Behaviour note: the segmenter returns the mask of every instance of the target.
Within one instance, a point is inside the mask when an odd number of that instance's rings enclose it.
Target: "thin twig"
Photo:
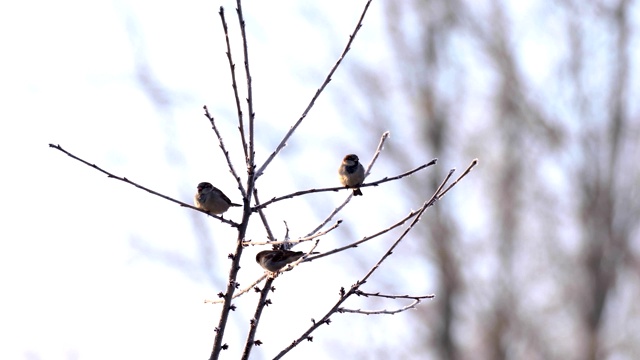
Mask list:
[[[363,243],[386,233],[404,224],[408,220],[415,216],[419,213],[419,210],[411,212],[405,217],[394,224],[374,234],[365,237],[360,240],[354,242],[345,246],[313,256],[309,257],[304,261],[311,261],[340,252],[346,250],[350,248],[354,248]]]
[[[311,193],[316,193],[333,191],[348,190],[352,190],[352,188],[348,188],[343,186],[338,187],[311,189],[305,190],[278,197],[275,197],[268,201],[258,206],[255,206],[251,209],[254,211],[264,208],[273,203],[283,200]],[[433,159],[428,163],[421,165],[418,167],[399,175],[391,177],[386,177],[377,181],[369,183],[365,183],[357,186],[361,188],[373,186],[379,186],[380,184],[399,179],[412,175],[412,174],[437,163],[437,159]]]
[[[379,292],[375,293],[370,293],[359,290],[358,290],[353,293],[358,296],[369,297],[376,297],[392,299],[422,299],[433,298],[436,296],[432,294],[428,295],[414,296],[416,295],[400,295],[380,294]]]
[[[476,158],[477,159],[473,159],[469,166],[466,169],[453,183],[449,185],[449,187],[440,194],[438,198],[440,199],[454,186],[472,170],[478,163],[478,159]]]
[[[376,293],[370,293],[364,292],[360,290],[357,290],[353,293],[358,296],[371,297],[376,297],[392,299],[411,299],[414,301],[412,303],[406,306],[392,310],[383,309],[379,310],[369,310],[355,309],[341,308],[337,311],[340,313],[353,313],[369,315],[382,314],[391,314],[391,315],[415,308],[422,300],[427,299],[431,299],[435,297],[433,294],[429,295],[414,296],[410,295],[392,295]]]
[[[319,239],[316,239],[314,246],[303,256],[294,262],[289,264],[285,267],[283,269],[279,270],[277,274],[273,274],[276,275],[283,272],[292,270],[293,268],[297,266],[301,263],[315,250],[319,243]]]
[[[286,146],[288,140],[297,128],[306,117],[320,95],[331,80],[331,78],[350,49],[352,43],[356,35],[362,26],[362,23],[372,0],[368,0],[365,6],[359,20],[346,45],[342,53],[326,77],[323,83],[312,98],[301,116],[285,135],[274,151],[267,159],[264,163],[256,172],[256,178],[259,178],[278,153]]]
[[[58,150],[66,154],[72,158],[81,162],[105,174],[109,177],[126,183],[134,186],[138,188],[165,199],[180,205],[200,212],[210,216],[219,220],[234,227],[238,227],[240,225],[235,222],[216,215],[212,214],[188,204],[165,195],[138,184],[130,180],[125,177],[121,177],[113,174],[103,169],[80,158],[65,150],[59,145],[49,144],[50,147]]]
[[[282,241],[264,241],[260,242],[248,241],[243,244],[245,245],[250,246],[263,245],[273,245],[290,244],[294,245],[303,242],[310,241],[321,236],[325,235],[338,227],[342,222],[342,220],[338,220],[336,223],[326,230],[321,232],[316,233],[310,236],[303,237],[295,240],[290,240],[286,239]]]
[[[236,291],[232,297],[232,299],[234,299],[248,292],[253,289],[255,289],[257,285],[267,278],[267,274],[265,273],[264,273],[256,280],[250,285],[242,290],[238,291]],[[205,298],[204,303],[215,304],[220,304],[224,302],[224,300],[216,300],[206,299]]]
[[[359,280],[355,286],[357,290],[361,284],[364,284],[387,258],[393,253],[393,251],[398,245],[414,227],[420,220],[423,213],[430,207],[434,205],[439,198],[440,192],[441,190],[448,181],[453,173],[454,169],[452,169],[445,178],[429,200],[424,203],[411,223],[385,253],[373,267],[369,271],[366,275]],[[352,288],[353,292],[355,290]]]
[[[221,5],[219,12],[221,19],[225,36],[227,50],[226,54],[228,59],[232,80],[232,86],[234,94],[238,118],[240,136],[245,157],[245,162],[249,161],[247,145],[244,130],[244,124],[242,108],[241,107],[235,71],[235,65],[232,59],[232,56],[228,31],[226,20],[224,14],[224,9]]]
[[[229,153],[225,146],[221,135],[216,125],[214,117],[209,114],[206,104],[203,108],[205,112],[205,115],[210,122],[213,130],[215,132],[219,142],[219,145],[225,157],[231,173],[236,181],[238,186],[238,188],[241,192],[243,199],[246,198],[246,191],[241,181],[241,179],[238,175],[232,163],[230,158]]]

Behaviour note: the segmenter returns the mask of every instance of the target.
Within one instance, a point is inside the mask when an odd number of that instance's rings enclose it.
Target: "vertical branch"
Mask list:
[[[235,253],[233,256],[226,291],[224,295],[224,301],[218,326],[216,328],[216,333],[213,347],[210,359],[218,359],[223,346],[222,342],[228,318],[234,291],[238,286],[236,281],[238,272],[240,268],[240,261],[243,249],[243,243],[252,211],[250,206],[255,187],[255,176],[254,178],[255,166],[254,133],[254,116],[251,77],[249,65],[247,38],[245,28],[245,23],[242,11],[241,1],[237,0],[237,13],[240,24],[243,44],[244,60],[247,83],[247,100],[249,112],[249,134],[248,155],[245,160],[248,174],[246,188],[246,196],[244,199],[244,209],[242,221],[238,229],[238,235]]]
[[[254,130],[254,122],[255,114],[253,108],[252,85],[252,81],[249,64],[247,39],[244,19],[242,9],[241,0],[236,0],[237,8],[237,13],[242,35],[244,62],[247,85],[247,101],[249,113],[249,152],[247,160],[247,165],[250,175],[253,174],[255,167],[254,161],[255,157]],[[251,175],[250,178],[251,181],[256,181]]]
[[[224,13],[224,9],[221,5],[219,12],[225,36],[226,45],[227,49],[226,55],[229,63],[232,81],[232,86],[234,94],[238,118],[240,137],[241,135],[241,140],[246,162],[249,161],[247,145],[245,135],[243,116],[243,114],[240,102],[236,78],[235,71],[235,65],[232,59],[232,55],[231,50],[227,24]]]

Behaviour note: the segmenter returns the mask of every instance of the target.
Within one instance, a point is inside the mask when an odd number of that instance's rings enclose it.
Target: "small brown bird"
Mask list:
[[[259,252],[256,256],[256,262],[262,266],[266,270],[274,273],[280,270],[288,264],[296,261],[306,254],[305,252],[297,251],[292,251],[279,249],[277,250],[267,250]]]
[[[232,206],[236,207],[243,206],[234,203],[220,190],[215,187],[210,183],[206,182],[200,182],[197,187],[197,192],[194,197],[196,207],[213,214],[219,215],[225,212]]]
[[[342,185],[349,188],[354,188],[353,193],[354,196],[359,196],[363,195],[361,191],[358,187],[360,185],[364,182],[365,175],[365,171],[363,167],[359,162],[358,156],[354,154],[350,154],[345,156],[339,168],[339,178]]]

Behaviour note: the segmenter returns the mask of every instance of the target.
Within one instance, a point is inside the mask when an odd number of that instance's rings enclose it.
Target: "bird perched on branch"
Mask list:
[[[243,205],[233,203],[222,191],[215,187],[211,183],[205,182],[200,182],[197,187],[197,192],[194,197],[196,207],[207,212],[218,215],[222,214],[228,210],[230,206],[238,207]]]
[[[276,250],[267,250],[259,252],[256,256],[256,262],[260,265],[266,270],[274,273],[286,266],[286,265],[296,261],[307,254],[301,251],[293,251],[278,249]]]
[[[363,166],[359,163],[359,159],[357,155],[353,154],[350,154],[345,156],[339,168],[339,177],[341,184],[349,188],[354,188],[353,193],[354,196],[359,196],[363,195],[361,190],[357,187],[363,183],[365,176],[365,172]]]

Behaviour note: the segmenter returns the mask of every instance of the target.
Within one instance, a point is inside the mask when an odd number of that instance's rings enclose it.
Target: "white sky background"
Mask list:
[[[201,108],[206,104],[218,121],[239,172],[244,173],[237,138],[235,110],[218,9],[224,5],[234,46],[239,82],[244,84],[239,31],[233,1],[190,1],[170,4],[150,1],[111,2],[107,1],[25,1],[0,4],[0,99],[2,175],[0,245],[0,358],[5,359],[201,359],[209,356],[220,307],[202,303],[224,289],[222,282],[213,287],[199,271],[197,233],[209,234],[216,248],[211,270],[225,280],[229,262],[225,257],[234,247],[235,231],[228,226],[107,177],[47,146],[51,142],[98,166],[166,194],[190,202],[197,182],[210,181],[225,191],[236,203],[242,201]],[[245,2],[257,125],[257,160],[261,163],[301,113],[339,54],[361,13],[364,2],[323,2],[322,8],[302,9],[299,1],[274,2]],[[378,139],[353,140],[367,132],[352,128],[331,103],[332,87],[344,85],[347,78],[340,70],[280,158],[273,163],[259,183],[262,200],[305,188],[337,185],[336,169],[343,154],[355,151],[367,163]],[[310,326],[310,318],[320,318],[337,299],[339,286],[349,287],[373,262],[368,259],[353,260],[362,267],[355,273],[348,273],[354,252],[303,265],[275,282],[278,291],[269,296],[275,304],[265,309],[257,337],[265,343],[253,351],[253,358],[270,358]],[[290,354],[296,358],[335,358],[332,348],[349,342],[354,349],[376,342],[400,345],[405,335],[402,326],[411,312],[393,316],[336,315],[331,325],[314,332],[314,342],[302,344]],[[340,218],[351,219],[352,232],[342,229],[322,242],[319,251],[329,250],[370,233],[371,223],[382,229],[420,204],[388,204],[383,214],[372,212],[383,193],[392,194],[397,185],[391,184],[385,190],[368,188]],[[268,208],[272,228],[280,238],[284,232],[282,220],[287,220],[294,237],[306,234],[319,222],[309,204],[328,212],[346,196],[346,192],[322,194]],[[380,8],[375,1],[348,57],[371,58],[385,64]],[[224,357],[237,358],[257,296],[251,293],[236,302],[240,310],[232,315],[224,340],[231,346]],[[145,58],[153,75],[168,92],[169,105],[162,109],[156,108],[136,81],[133,47]],[[131,247],[132,240],[193,260],[191,276],[160,261],[154,261]],[[246,249],[239,283],[246,286],[263,272],[252,259],[259,248]],[[420,294],[432,292],[423,276],[417,276],[412,286],[399,292]],[[372,175],[372,180],[386,176],[384,155]],[[380,256],[385,246],[370,245],[369,249]],[[230,210],[228,217],[239,221],[240,210]],[[296,179],[290,179],[290,170],[305,172]],[[389,142],[400,144],[404,141],[392,133]],[[308,19],[317,11],[319,15],[315,24]],[[253,229],[259,228],[259,218],[253,218]],[[367,305],[350,301],[353,308]],[[431,159],[416,159],[416,166]]]

